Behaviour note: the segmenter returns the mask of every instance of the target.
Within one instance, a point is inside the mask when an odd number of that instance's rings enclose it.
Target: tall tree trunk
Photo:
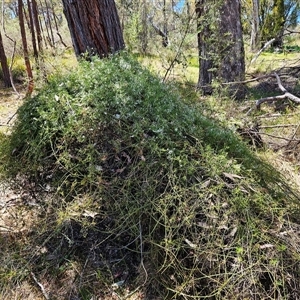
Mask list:
[[[2,69],[3,78],[4,86],[6,87],[10,87],[11,85],[11,81],[10,76],[9,69],[7,61],[7,59],[4,48],[3,43],[2,35],[0,30],[0,61]]]
[[[29,80],[28,83],[27,91],[26,95],[29,96],[32,94],[33,88],[34,87],[33,76],[30,62],[29,58],[29,54],[28,50],[26,34],[25,29],[23,11],[23,2],[22,0],[18,0],[19,23],[20,27],[21,35],[22,40],[24,57],[26,68],[28,79]]]
[[[204,18],[208,12],[208,8],[204,0],[197,0],[196,5],[197,23],[198,39],[199,61],[199,71],[198,88],[201,89],[204,94],[210,94],[212,91],[211,85],[213,76],[212,70],[213,65],[213,61],[211,52],[213,52],[213,41],[209,39],[211,38],[211,33],[208,20]]]
[[[42,38],[41,30],[39,22],[39,18],[37,4],[36,0],[32,0],[32,7],[33,19],[36,30],[37,37],[37,41],[39,50],[39,52],[41,52],[43,51]]]
[[[164,34],[162,44],[165,47],[167,47],[169,43],[168,36],[168,26],[167,13],[166,0],[164,0],[163,5],[163,30]]]
[[[49,25],[49,29],[51,36],[51,44],[52,44],[54,48],[55,46],[55,41],[52,27],[51,20],[50,11],[47,0],[45,0],[45,5],[46,9],[47,19],[48,22],[44,23],[47,25],[45,26]],[[50,35],[49,38],[50,40]]]
[[[244,51],[243,36],[241,18],[241,11],[240,0],[224,0],[221,10],[220,34],[225,40],[225,47],[222,51],[221,56],[220,76],[224,82],[243,81],[245,78],[245,60]]]
[[[252,0],[252,17],[251,36],[251,42],[250,40],[251,51],[255,52],[259,49],[260,45],[260,41],[259,16],[259,0]]]
[[[33,50],[35,59],[38,65],[38,52],[36,40],[35,28],[33,18],[32,4],[31,4],[30,0],[27,0],[28,12],[30,24],[30,29],[32,41]]]
[[[148,44],[148,26],[147,22],[148,16],[148,10],[146,0],[143,0],[141,6],[142,24],[142,28],[140,33],[139,31],[139,36],[141,43],[141,49],[143,54],[145,54],[147,52]]]
[[[62,0],[64,8],[64,13],[66,17],[70,31],[74,49],[77,56],[86,53],[93,55],[97,54],[101,57],[103,57],[120,50],[125,47],[121,27],[114,0]]]
[[[38,18],[39,26],[41,30],[41,35],[42,39],[44,42],[45,48],[48,49],[48,43],[47,39],[45,35],[45,31],[44,31],[42,23],[42,19],[40,15],[38,15]]]
[[[241,9],[239,0],[225,0],[219,4],[215,4],[208,0],[197,0],[196,6],[196,10],[198,18],[198,33],[199,59],[200,65],[198,87],[206,94],[212,91],[211,86],[212,80],[215,79],[221,82],[234,82],[244,80],[245,73],[244,50],[241,20]],[[240,98],[244,97],[243,90],[240,84],[232,84],[229,89],[231,95],[235,94],[235,97]]]

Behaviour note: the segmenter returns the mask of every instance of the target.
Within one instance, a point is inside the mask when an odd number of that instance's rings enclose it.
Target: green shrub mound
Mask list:
[[[25,175],[53,194],[51,221],[42,236],[43,246],[47,248],[46,253],[36,253],[33,260],[38,266],[31,267],[52,274],[62,272],[71,261],[76,261],[76,270],[81,269],[88,279],[76,278],[81,283],[79,293],[83,300],[108,295],[114,287],[119,296],[126,297],[138,290],[147,299],[296,299],[300,296],[300,271],[298,246],[289,230],[296,228],[297,196],[285,183],[277,172],[259,159],[233,134],[202,115],[200,110],[183,101],[174,87],[165,84],[134,60],[125,54],[102,60],[82,61],[74,72],[64,76],[54,76],[36,96],[27,100],[18,112],[18,119],[10,138],[10,173]],[[50,253],[60,261],[46,259]]]

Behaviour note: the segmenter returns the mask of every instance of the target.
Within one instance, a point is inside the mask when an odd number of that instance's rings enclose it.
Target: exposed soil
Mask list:
[[[16,244],[28,229],[30,221],[34,210],[28,209],[28,205],[25,205],[23,201],[23,195],[19,192],[13,191],[9,185],[9,184],[1,182],[0,187],[0,250],[3,255],[3,257],[9,259],[10,252],[12,251],[11,247]],[[18,95],[11,89],[6,89],[0,88],[0,132],[8,135],[16,116],[17,109],[22,104],[23,94]],[[0,299],[27,299],[36,300],[43,299],[45,298],[40,296],[38,290],[28,281],[24,281],[14,285],[13,289],[2,291],[0,293]]]
[[[15,94],[12,89],[4,89],[0,87],[0,131],[6,133],[12,125],[18,108],[22,103],[22,100],[24,96],[22,92],[20,95]]]

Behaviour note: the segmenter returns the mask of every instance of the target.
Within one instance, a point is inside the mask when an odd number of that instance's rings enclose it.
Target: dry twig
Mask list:
[[[263,128],[280,128],[291,127],[295,127],[300,125],[298,124],[280,124],[276,125],[270,125],[260,126],[261,130]]]
[[[280,139],[290,142],[292,141],[299,142],[300,142],[300,139],[292,139],[279,136],[276,136],[271,134],[260,132],[260,135],[265,135],[273,138]]]
[[[300,126],[300,122],[297,126],[297,127],[294,132],[291,138],[290,137],[290,141],[287,143],[286,147],[288,147],[294,139],[296,134],[297,134],[297,132]]]
[[[250,64],[254,63],[262,52],[275,41],[275,38],[272,39],[265,43],[265,44],[255,55],[251,61]]]
[[[35,283],[37,284],[41,291],[43,295],[46,300],[50,300],[50,298],[44,287],[37,279],[34,273],[32,272],[30,273]]]

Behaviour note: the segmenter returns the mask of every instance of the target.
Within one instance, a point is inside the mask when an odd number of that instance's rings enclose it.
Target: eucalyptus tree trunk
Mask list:
[[[209,23],[206,17],[208,13],[208,9],[209,9],[207,5],[206,0],[197,0],[196,4],[196,8],[198,33],[198,39],[199,61],[199,66],[200,64],[199,73],[198,88],[201,89],[204,94],[210,94],[212,91],[211,85],[213,76],[213,60],[212,53],[214,50],[213,42],[210,28]]]
[[[259,0],[252,0],[252,18],[251,35],[251,39],[250,43],[251,47],[251,51],[255,52],[258,50],[259,50],[260,45],[260,41],[259,16]]]
[[[241,20],[241,11],[240,0],[224,0],[223,4],[221,7],[220,35],[225,41],[223,41],[224,45],[221,54],[220,77],[224,82],[228,82],[241,81],[245,79],[245,59],[243,37],[242,25]]]
[[[244,80],[245,73],[244,49],[242,32],[240,0],[225,0],[221,1],[205,0],[197,0],[196,5],[196,11],[198,19],[198,36],[199,58],[200,68],[199,73],[198,88],[202,90],[204,94],[212,93],[212,81],[215,80],[221,83],[237,82],[235,84],[228,84],[227,86],[231,95],[233,95],[237,98],[243,98],[244,95],[242,85],[237,83]]]
[[[168,36],[168,25],[167,14],[166,10],[167,12],[167,7],[166,0],[164,0],[163,3],[163,30],[164,34],[165,34],[163,38],[162,45],[165,47],[167,47],[169,43]]]
[[[40,26],[39,21],[38,9],[36,0],[32,0],[32,10],[34,25],[36,30],[37,40],[39,52],[41,52],[43,51],[42,38],[41,30]]]
[[[64,8],[64,13],[66,17],[71,35],[74,49],[77,56],[87,53],[89,55],[99,55],[100,57],[104,57],[123,49],[125,46],[122,32],[116,6],[114,0],[62,0]]]
[[[22,0],[18,0],[18,12],[20,29],[22,41],[24,57],[27,75],[28,77],[28,83],[26,95],[29,96],[32,94],[34,86],[33,75],[31,66],[29,58],[29,54],[28,50],[26,34],[24,21],[23,8],[23,2]]]
[[[29,1],[31,0],[27,0],[28,14],[29,15],[30,29],[32,41],[32,44],[34,56],[37,62],[38,62],[38,57],[39,55],[37,47],[36,38],[35,28],[34,21],[32,5],[33,4]]]
[[[141,20],[142,22],[141,26],[142,26],[140,34],[139,32],[139,37],[141,44],[141,50],[144,55],[147,51],[148,45],[148,38],[149,40],[148,31],[148,9],[147,5],[146,0],[143,0],[141,4]]]
[[[50,43],[55,49],[55,42],[53,30],[52,25],[52,19],[50,13],[49,4],[48,6],[48,2],[47,0],[43,1],[45,2],[45,6],[47,18],[47,22],[45,22],[45,26],[49,29],[46,29],[49,31],[50,35],[48,36],[51,41]]]
[[[0,60],[2,71],[3,80],[4,84],[5,87],[9,87],[12,85],[11,82],[10,76],[9,69],[7,61],[7,59],[4,48],[3,43],[2,35],[0,30]]]

